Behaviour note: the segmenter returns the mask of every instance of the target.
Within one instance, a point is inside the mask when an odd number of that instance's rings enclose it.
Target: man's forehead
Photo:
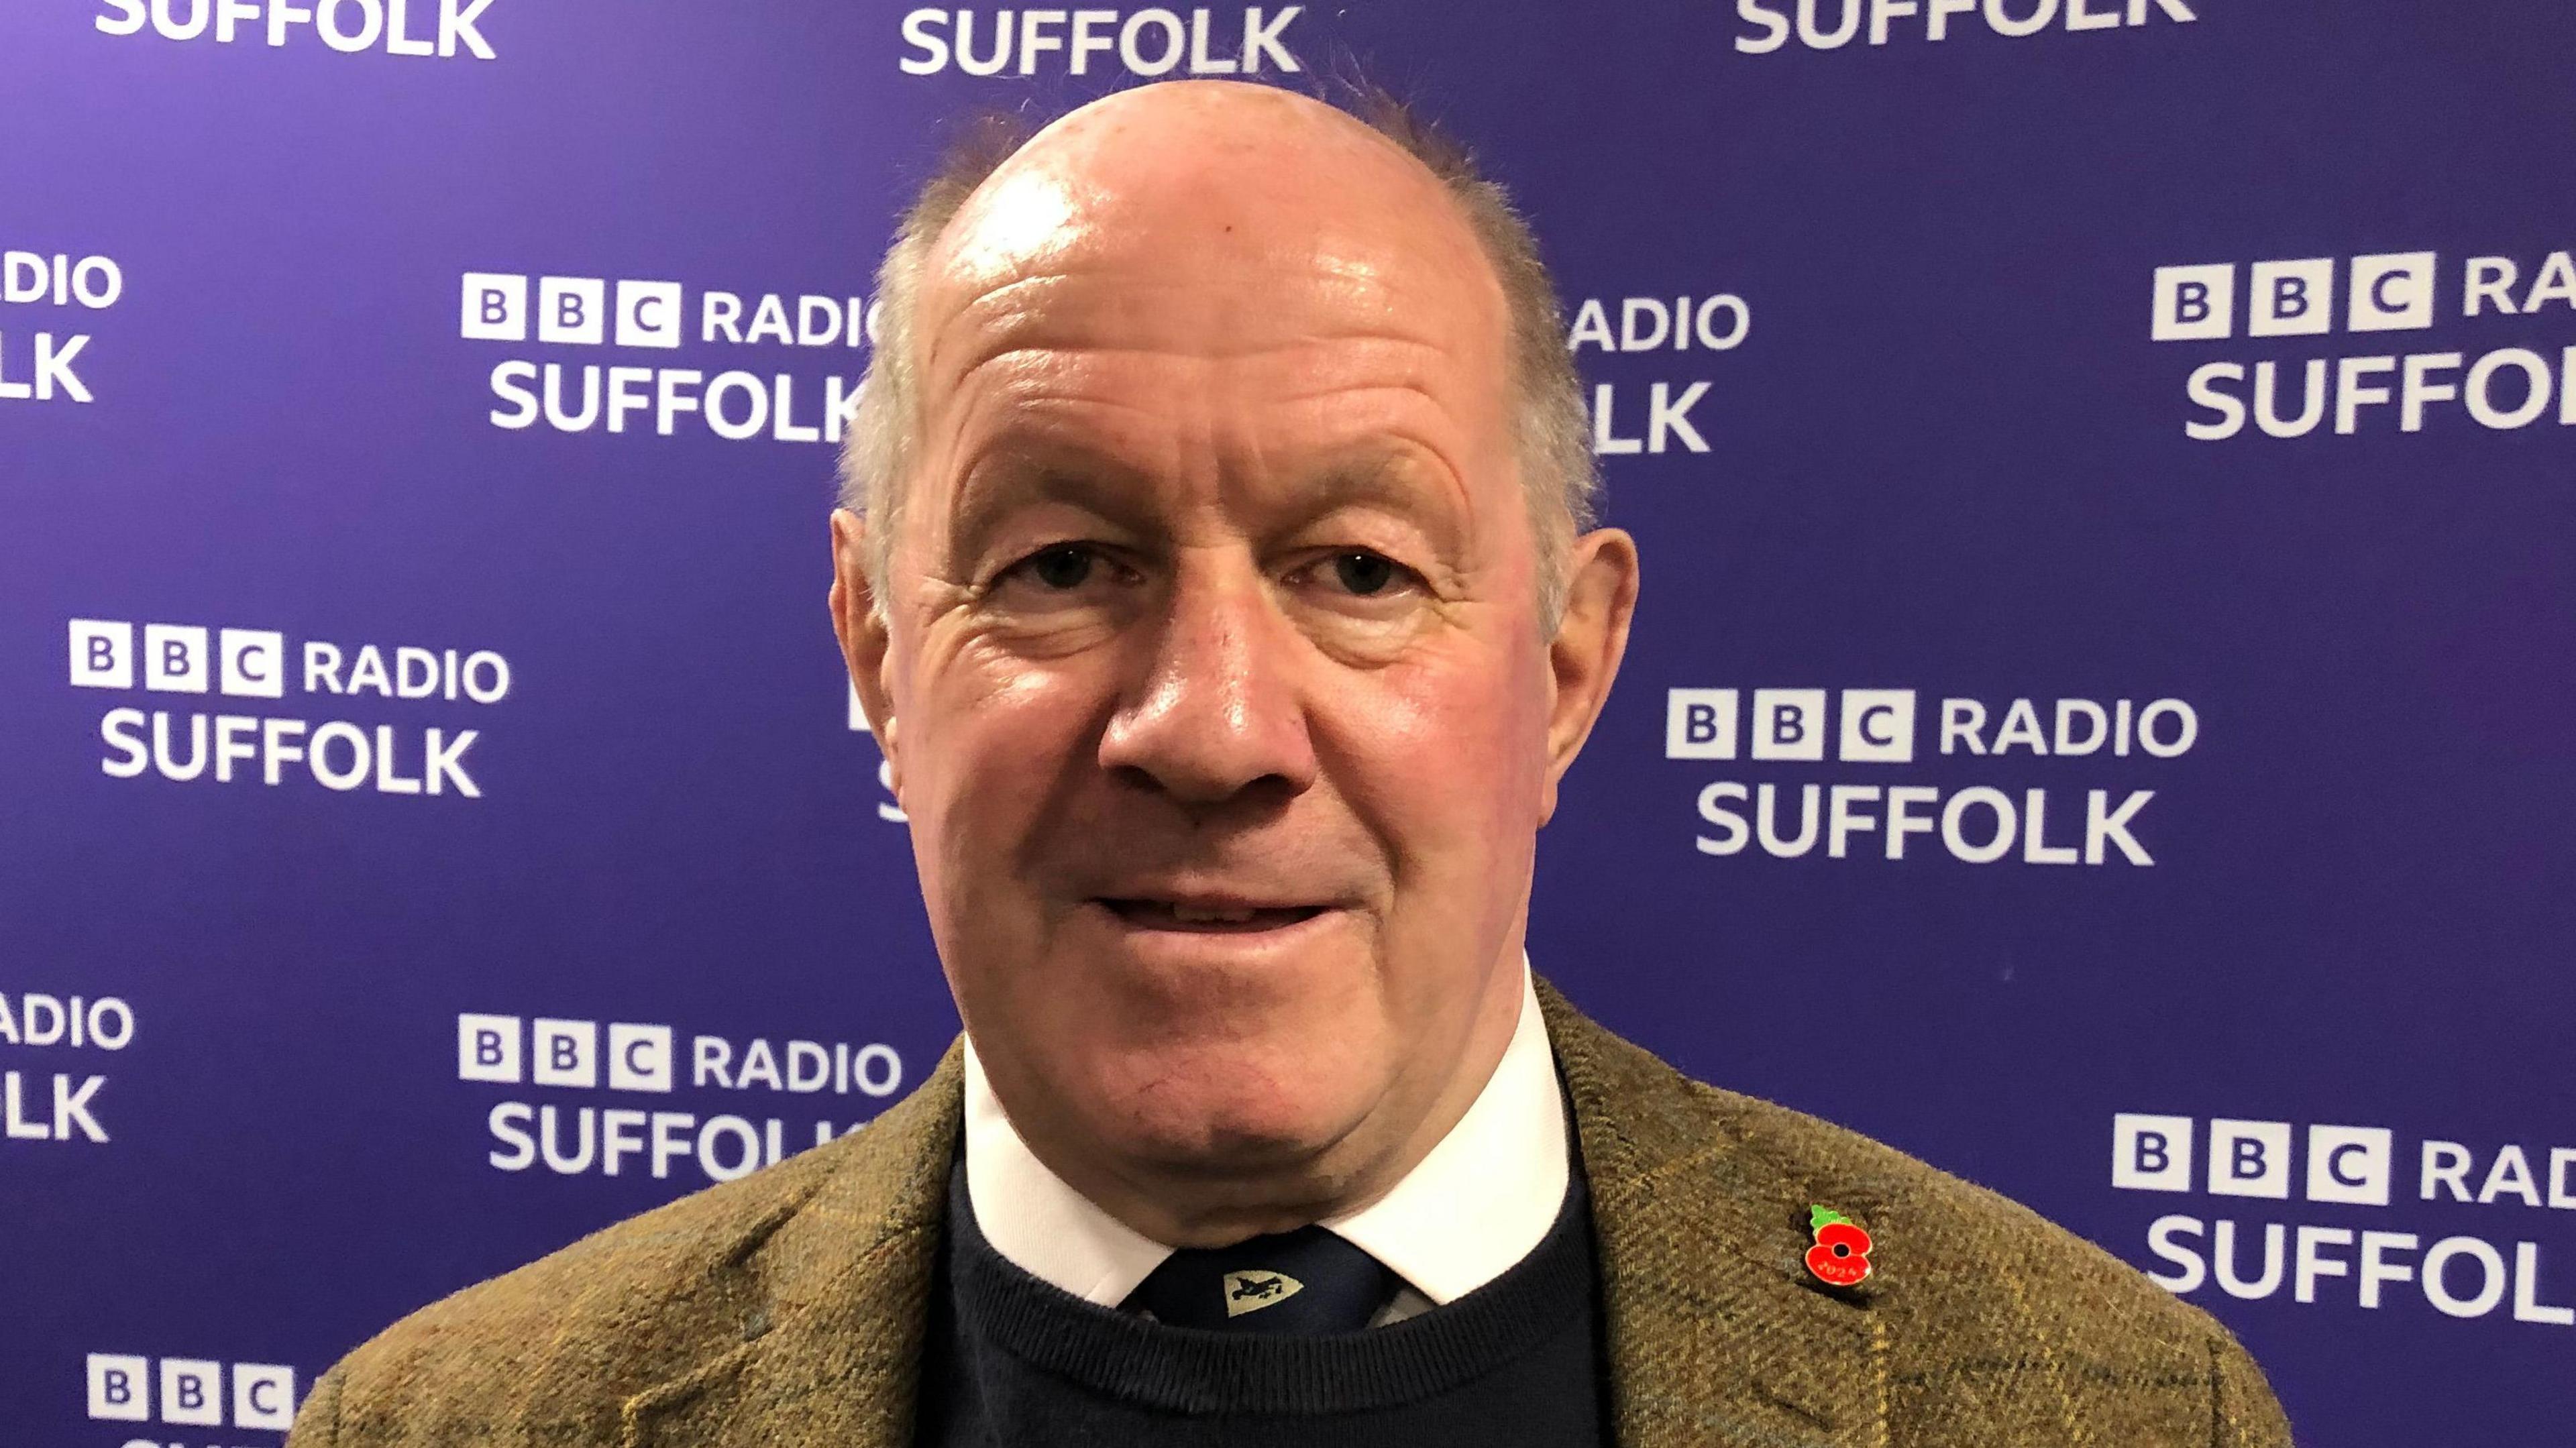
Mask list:
[[[1040,133],[995,171],[962,206],[931,251],[923,308],[933,329],[957,310],[1027,278],[1151,278],[1172,286],[1266,273],[1312,277],[1360,304],[1453,309],[1479,322],[1501,323],[1499,286],[1459,208],[1425,166],[1353,118],[1320,102],[1267,87],[1227,82],[1184,82],[1141,88],[1088,105]]]

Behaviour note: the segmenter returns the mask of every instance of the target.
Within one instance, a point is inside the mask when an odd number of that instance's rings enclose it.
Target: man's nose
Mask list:
[[[1114,774],[1192,805],[1220,804],[1249,793],[1294,796],[1313,784],[1317,768],[1299,686],[1303,640],[1282,616],[1257,573],[1213,566],[1182,570],[1169,596],[1168,608],[1147,639],[1139,640],[1141,675],[1104,730],[1099,752],[1100,764]]]

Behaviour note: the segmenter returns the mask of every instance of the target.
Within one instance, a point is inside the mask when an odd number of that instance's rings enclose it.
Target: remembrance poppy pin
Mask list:
[[[1831,1287],[1846,1288],[1857,1285],[1869,1276],[1871,1268],[1868,1258],[1873,1243],[1868,1233],[1841,1213],[1817,1204],[1809,1210],[1814,1243],[1804,1256],[1807,1270],[1819,1281]]]

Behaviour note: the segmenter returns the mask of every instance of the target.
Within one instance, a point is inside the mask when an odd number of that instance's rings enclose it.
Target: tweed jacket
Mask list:
[[[2011,1203],[1850,1132],[1688,1079],[1540,990],[1593,1199],[1615,1436],[1626,1448],[2239,1448],[2287,1448],[2288,1428],[2257,1368],[2221,1326],[2109,1256]],[[601,1231],[537,1262],[426,1307],[355,1351],[318,1381],[287,1443],[298,1448],[908,1448],[950,1162],[962,1125],[960,1054],[954,1048],[918,1089],[860,1132]],[[1812,1203],[1831,1204],[1873,1233],[1872,1275],[1851,1290],[1823,1289],[1802,1268]]]

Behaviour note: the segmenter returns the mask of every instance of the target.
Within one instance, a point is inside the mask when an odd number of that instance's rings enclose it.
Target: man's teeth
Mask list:
[[[1221,923],[1234,924],[1249,923],[1257,912],[1250,908],[1238,909],[1202,908],[1175,903],[1167,908],[1178,923]]]

